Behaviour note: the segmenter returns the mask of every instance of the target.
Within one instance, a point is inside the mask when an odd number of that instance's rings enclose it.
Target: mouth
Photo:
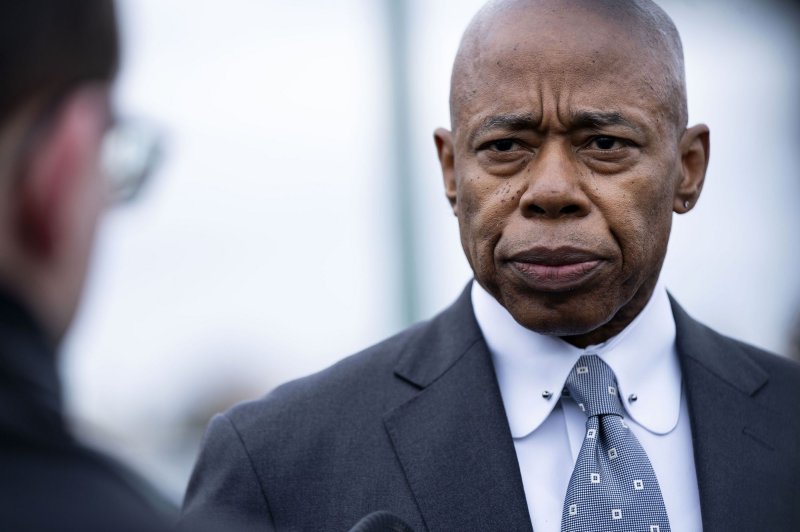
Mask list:
[[[605,258],[589,251],[568,247],[537,247],[512,255],[507,261],[513,272],[534,290],[545,292],[559,292],[575,290],[588,283],[601,268]]]

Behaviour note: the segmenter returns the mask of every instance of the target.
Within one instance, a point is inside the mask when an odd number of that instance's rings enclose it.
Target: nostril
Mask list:
[[[578,204],[567,204],[560,208],[556,204],[550,208],[545,202],[541,205],[534,203],[529,203],[523,206],[526,216],[540,216],[553,217],[555,218],[563,216],[580,216],[584,209]]]

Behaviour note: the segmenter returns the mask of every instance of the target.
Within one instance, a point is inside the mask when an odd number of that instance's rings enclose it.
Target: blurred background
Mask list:
[[[109,213],[102,228],[85,301],[62,358],[69,409],[82,435],[140,470],[173,500],[179,502],[209,416],[241,400],[258,397],[278,384],[318,370],[448,306],[471,277],[442,187],[431,132],[450,123],[447,105],[450,68],[463,30],[483,0],[306,0],[293,3],[279,0],[120,0],[119,5],[125,56],[116,96],[120,113],[145,118],[164,127],[167,152],[162,169],[136,202]],[[785,355],[797,352],[800,300],[799,171],[800,22],[788,3],[741,0],[662,0],[661,4],[674,19],[684,39],[691,122],[705,121],[712,130],[712,157],[703,197],[691,214],[677,218],[663,275],[670,290],[691,314],[725,333]]]

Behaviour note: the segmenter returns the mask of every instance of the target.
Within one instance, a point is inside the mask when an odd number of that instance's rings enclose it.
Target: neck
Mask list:
[[[12,267],[0,268],[0,296],[4,303],[10,303],[25,316],[27,321],[35,324],[36,332],[55,350],[60,342],[65,327],[58,325],[65,320],[59,319],[58,310],[63,307],[50,285],[49,280],[46,276],[34,276],[35,268],[31,267],[24,268]],[[38,281],[33,277],[39,277]]]

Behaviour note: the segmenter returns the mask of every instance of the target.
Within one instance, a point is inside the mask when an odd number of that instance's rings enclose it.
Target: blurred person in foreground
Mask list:
[[[451,129],[434,132],[446,194],[459,223],[462,246],[476,278],[452,306],[430,321],[415,326],[320,373],[280,387],[261,400],[240,405],[212,420],[186,495],[183,518],[225,517],[261,525],[263,530],[344,530],[361,516],[377,509],[389,510],[419,530],[683,532],[701,530],[789,531],[800,525],[800,411],[800,365],[715,333],[689,316],[658,281],[674,215],[688,212],[698,203],[709,158],[709,127],[688,124],[682,45],[670,18],[650,0],[503,0],[490,3],[474,18],[463,37],[451,77]]]
[[[114,9],[111,0],[26,0],[4,3],[0,15],[0,227],[0,529],[12,531],[158,531],[161,521],[157,497],[136,477],[111,460],[79,443],[68,430],[63,410],[56,353],[79,304],[98,220],[111,194],[131,193],[146,175],[152,151],[137,162],[128,155],[124,166],[118,156],[133,145],[125,146],[125,127],[113,123],[109,94],[118,63],[118,38]],[[113,158],[117,164],[101,170],[101,157]]]

